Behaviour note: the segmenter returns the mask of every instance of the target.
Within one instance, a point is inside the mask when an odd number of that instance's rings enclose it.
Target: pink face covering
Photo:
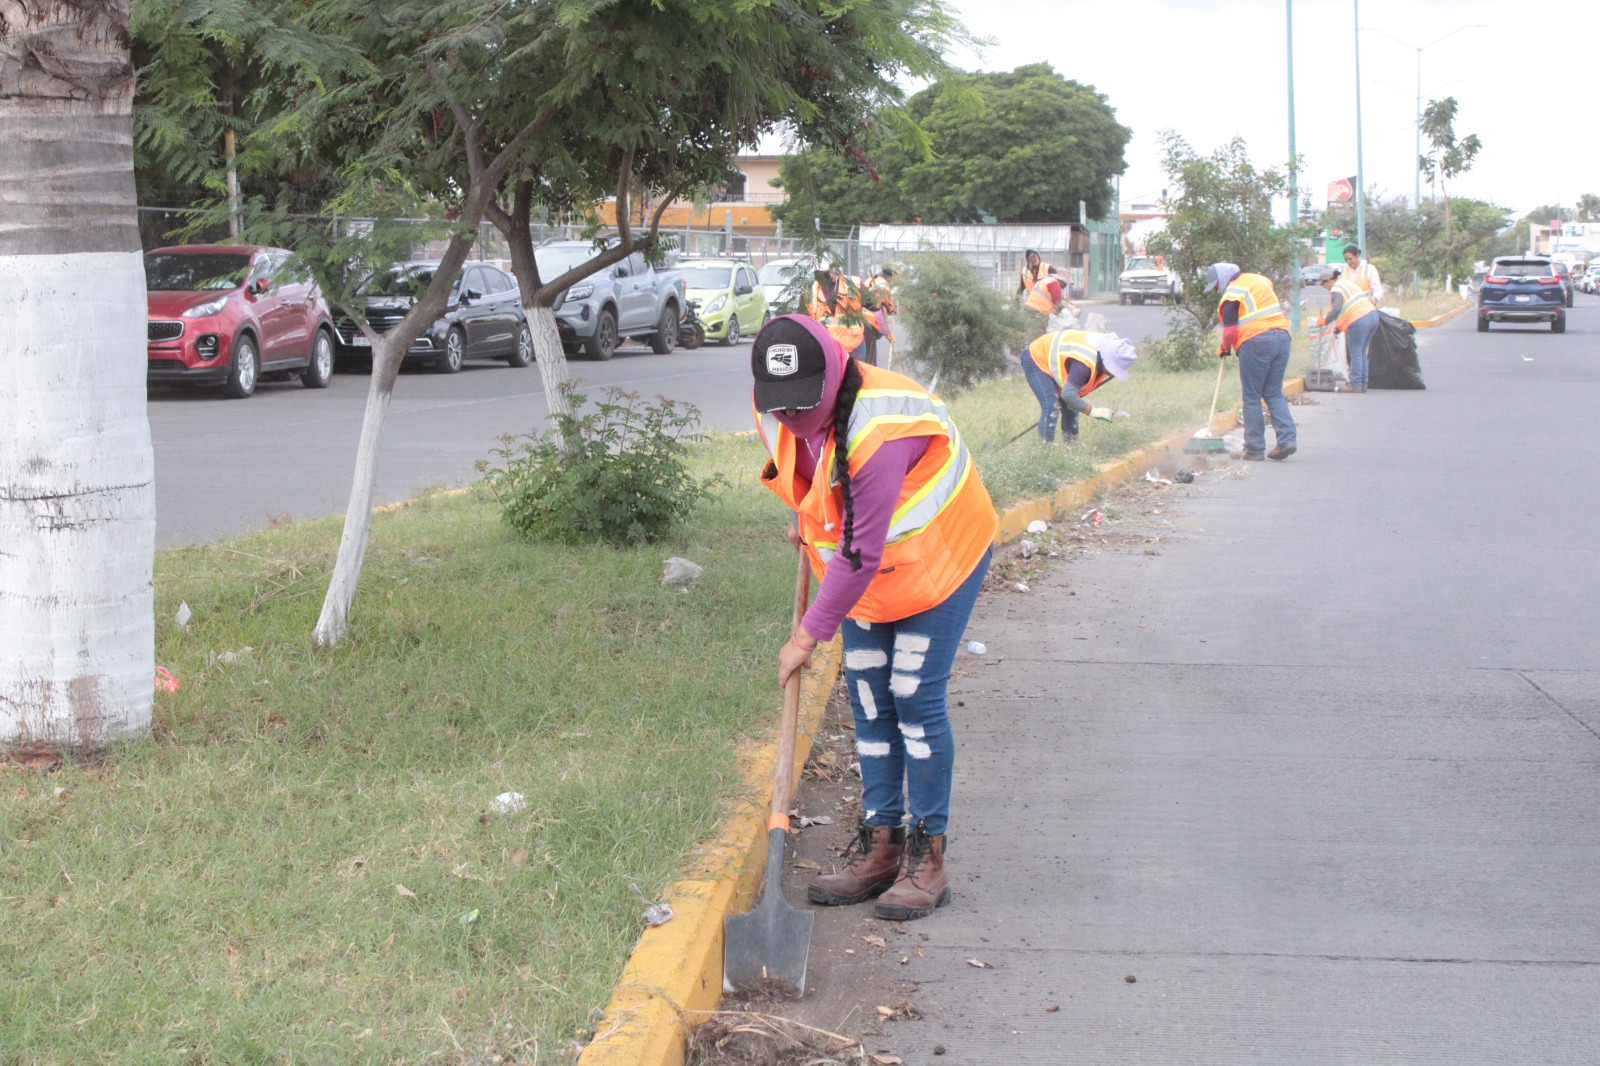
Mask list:
[[[782,425],[797,437],[804,439],[812,439],[822,436],[833,421],[837,399],[847,359],[844,349],[818,322],[806,316],[792,315],[787,317],[802,324],[817,343],[826,356],[823,394],[820,403],[814,408],[798,411],[793,417],[781,411],[774,413]]]

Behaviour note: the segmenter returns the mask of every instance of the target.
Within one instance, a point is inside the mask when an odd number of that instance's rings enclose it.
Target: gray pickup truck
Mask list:
[[[655,269],[640,253],[634,253],[624,260],[574,283],[556,301],[554,308],[560,340],[570,355],[581,349],[590,360],[610,360],[622,338],[632,337],[647,341],[656,354],[669,354],[677,343],[679,324],[685,305],[685,287],[679,272]],[[541,279],[554,279],[595,256],[595,244],[580,240],[558,240],[545,243],[534,251]]]

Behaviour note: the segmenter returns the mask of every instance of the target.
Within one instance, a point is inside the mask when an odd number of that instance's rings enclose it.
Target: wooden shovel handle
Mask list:
[[[774,785],[769,828],[788,828],[788,813],[792,796],[792,772],[795,753],[801,685],[801,671],[797,670],[790,678],[785,687],[779,742],[774,773]],[[791,631],[799,625],[808,605],[811,575],[808,559],[803,548],[798,552],[799,560],[793,608]]]

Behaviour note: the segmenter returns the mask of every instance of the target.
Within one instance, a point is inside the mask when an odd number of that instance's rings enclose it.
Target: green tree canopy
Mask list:
[[[1112,178],[1125,170],[1124,151],[1132,132],[1118,123],[1106,97],[1090,87],[1062,77],[1047,64],[1032,64],[1010,72],[965,74],[938,82],[909,99],[905,109],[927,137],[926,151],[908,143],[889,122],[879,122],[861,144],[842,149],[818,147],[786,159],[779,178],[791,199],[774,213],[790,228],[810,229],[814,218],[828,225],[917,220],[948,223],[1076,221],[1082,200],[1090,217],[1102,217],[1113,204]]]

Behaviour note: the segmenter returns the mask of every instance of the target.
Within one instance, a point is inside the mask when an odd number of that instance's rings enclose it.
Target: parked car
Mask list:
[[[1333,276],[1336,267],[1331,264],[1309,264],[1301,268],[1301,277],[1302,285],[1321,285]]]
[[[533,361],[533,338],[514,278],[490,263],[468,262],[461,269],[451,287],[444,314],[428,326],[407,351],[404,359],[449,374],[458,372],[467,358],[501,359],[513,367],[528,367]],[[387,332],[404,317],[432,280],[439,264],[436,260],[400,263],[371,279],[357,291],[369,325],[379,334]],[[336,321],[342,359],[352,361],[370,353],[370,342],[348,317],[341,314]]]
[[[1600,293],[1600,261],[1587,267],[1580,281],[1580,287],[1587,293],[1591,294]]]
[[[609,360],[623,337],[645,339],[657,354],[669,354],[677,343],[679,323],[686,297],[682,278],[674,270],[657,270],[641,253],[633,253],[622,261],[579,280],[559,296],[554,306],[560,340],[569,354],[581,348],[590,360]],[[551,240],[534,250],[540,278],[548,282],[593,258],[596,252],[593,242],[578,240]]]
[[[1575,281],[1565,261],[1557,259],[1550,261],[1553,270],[1561,283],[1564,296],[1564,306],[1568,308],[1574,307],[1576,287]]]
[[[687,298],[697,302],[698,312],[708,338],[721,340],[727,347],[736,344],[744,331],[753,334],[770,318],[767,298],[754,270],[746,263],[730,259],[691,259],[680,261],[676,266],[684,281]]]
[[[758,272],[758,278],[768,305],[770,316],[803,312],[801,305],[818,265],[814,260],[805,258],[793,258],[768,261]]]
[[[250,246],[199,245],[158,248],[144,255],[148,311],[148,384],[220,385],[229,398],[251,397],[263,375],[298,373],[307,388],[326,388],[334,368],[334,336],[330,311],[315,283],[285,269],[291,254],[288,250]]]
[[[1548,322],[1553,332],[1565,333],[1565,289],[1549,258],[1525,257],[1497,257],[1491,264],[1478,295],[1478,332],[1488,332],[1491,322]]]
[[[1182,293],[1182,284],[1175,272],[1167,269],[1155,256],[1131,256],[1118,279],[1118,289],[1119,303],[1127,305],[1130,301],[1141,305],[1147,300],[1158,300],[1164,302],[1176,302]]]

